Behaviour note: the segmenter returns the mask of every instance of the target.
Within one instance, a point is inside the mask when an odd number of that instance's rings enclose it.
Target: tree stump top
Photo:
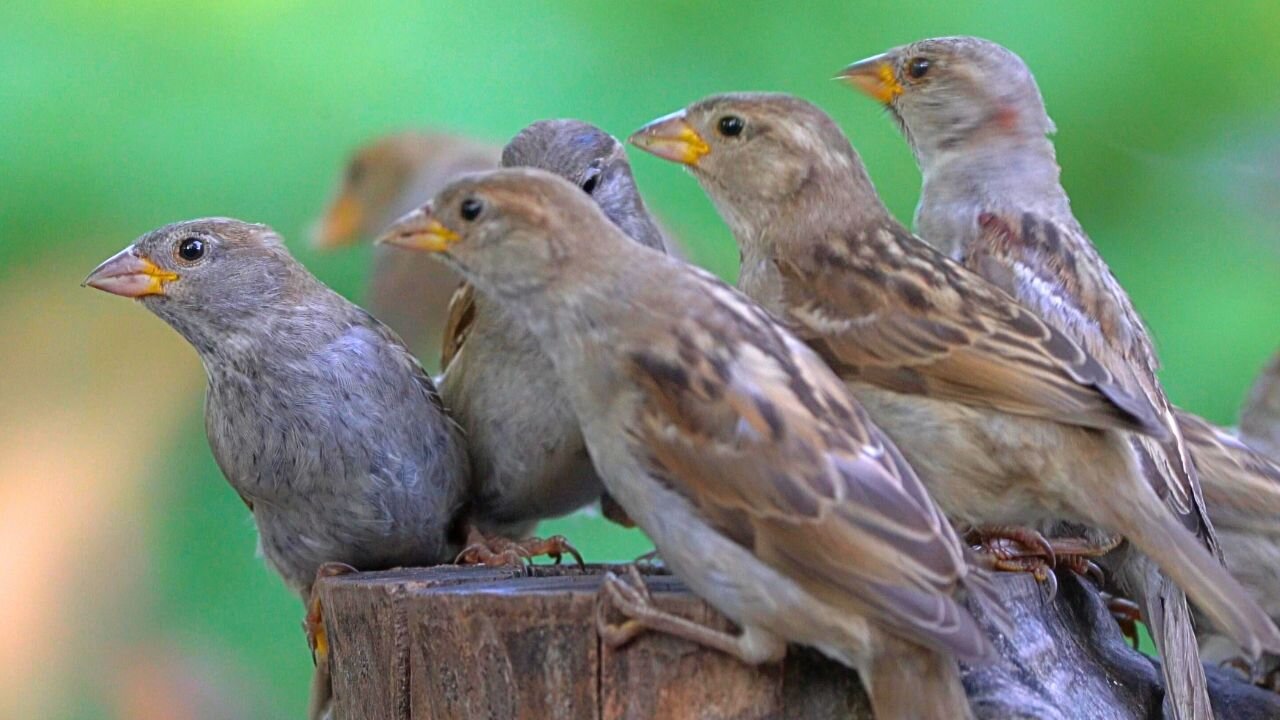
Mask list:
[[[603,645],[595,631],[595,601],[605,567],[542,566],[520,569],[446,566],[350,575],[323,580],[319,585],[330,646],[335,718],[379,720],[509,719],[622,720],[719,720],[871,718],[867,701],[855,673],[807,648],[792,647],[783,662],[757,667],[669,636],[649,632],[618,650]],[[978,718],[1159,718],[1162,693],[1158,668],[1126,644],[1090,585],[1067,577],[1053,603],[1028,576],[1003,576],[998,580],[1015,624],[1015,636],[999,642],[1004,661],[996,666],[964,670],[965,685]],[[1280,698],[1213,672],[1210,679],[1214,703],[1222,718],[1280,718]],[[671,576],[652,570],[644,578],[659,608],[729,631],[733,626]]]

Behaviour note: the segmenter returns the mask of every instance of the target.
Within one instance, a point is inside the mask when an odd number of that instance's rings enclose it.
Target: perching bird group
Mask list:
[[[327,698],[323,625],[311,593],[317,574],[452,562],[523,562],[534,554],[578,554],[564,538],[529,539],[535,523],[601,501],[608,516],[644,530],[666,567],[740,628],[732,635],[667,614],[650,604],[638,574],[607,577],[601,595],[603,641],[622,646],[640,631],[668,632],[756,664],[780,660],[790,643],[806,645],[857,671],[879,718],[972,718],[957,666],[999,662],[997,632],[1006,621],[991,579],[994,572],[1029,572],[1049,584],[1055,572],[1103,573],[1110,588],[1134,600],[1162,655],[1169,718],[1213,718],[1201,662],[1241,659],[1259,682],[1275,682],[1267,653],[1280,653],[1280,480],[1278,383],[1260,384],[1240,437],[1171,405],[1159,383],[1154,346],[1135,308],[1071,212],[1049,136],[1054,130],[1031,72],[1018,56],[991,41],[958,36],[915,42],[850,65],[840,76],[887,108],[914,152],[924,178],[913,234],[884,207],[857,153],[837,124],[811,102],[783,94],[741,93],[710,96],[647,124],[629,137],[634,147],[687,168],[730,228],[742,258],[737,289],[692,266],[646,207],[619,140],[576,119],[535,121],[500,149],[449,135],[405,134],[383,139],[355,155],[315,235],[322,247],[380,235],[369,313],[331,291],[294,260],[271,228],[219,217],[181,222],[148,233],[94,270],[85,284],[140,301],[195,346],[207,372],[206,429],[214,458],[256,521],[263,556],[308,606],[318,666],[312,714],[322,714]],[[414,354],[441,366],[433,381]],[[980,626],[968,607],[994,620]]]

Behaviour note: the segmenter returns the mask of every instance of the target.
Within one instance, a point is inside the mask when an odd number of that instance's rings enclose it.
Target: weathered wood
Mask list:
[[[855,673],[805,648],[792,648],[782,663],[752,669],[728,657],[661,634],[646,634],[621,649],[606,648],[596,636],[593,613],[602,570],[539,566],[525,575],[516,570],[448,567],[350,575],[322,581],[321,589],[331,646],[336,718],[414,720],[544,718],[572,720],[831,718],[870,718],[866,699]],[[1013,621],[1013,635],[998,642],[1004,660],[995,666],[964,670],[964,682],[979,718],[1090,719],[1158,719],[1163,691],[1157,666],[1126,644],[1091,585],[1072,577],[1063,577],[1057,598],[1050,603],[1043,589],[1027,576],[1003,576],[997,579]],[[1221,717],[1244,720],[1280,717],[1280,697],[1251,687],[1216,669],[1210,669],[1211,694]],[[645,579],[659,608],[726,629],[732,626],[667,574],[648,574]]]

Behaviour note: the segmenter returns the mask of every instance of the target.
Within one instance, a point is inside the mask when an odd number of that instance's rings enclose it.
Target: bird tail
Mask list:
[[[1184,528],[1152,491],[1148,496],[1126,507],[1109,506],[1112,513],[1111,527],[1124,528],[1127,539],[1158,566],[1167,580],[1151,569],[1141,581],[1145,605],[1158,642],[1164,638],[1169,645],[1160,651],[1167,652],[1186,644],[1191,621],[1178,587],[1223,632],[1237,642],[1249,657],[1257,658],[1263,650],[1280,653],[1280,631],[1240,584],[1191,532]],[[1164,587],[1170,579],[1177,587]],[[1175,633],[1184,639],[1174,641]]]
[[[973,720],[973,715],[961,681],[957,661],[949,655],[882,633],[878,651],[861,673],[870,701],[873,716],[879,720]]]

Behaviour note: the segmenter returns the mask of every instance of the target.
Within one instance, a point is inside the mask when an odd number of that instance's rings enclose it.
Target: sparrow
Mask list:
[[[313,229],[312,245],[323,250],[336,250],[362,239],[372,240],[393,221],[427,200],[448,181],[463,174],[498,167],[501,148],[488,142],[441,132],[408,131],[377,137],[356,150],[348,159],[335,192]],[[370,312],[393,329],[420,358],[438,358],[449,299],[460,281],[442,266],[417,255],[380,247],[376,251],[364,299]]]
[[[206,373],[205,425],[209,444],[221,471],[251,512],[258,530],[260,553],[293,592],[318,613],[318,600],[311,597],[314,579],[344,565],[367,570],[450,561],[458,545],[449,535],[468,488],[469,468],[460,430],[446,415],[432,380],[391,330],[320,282],[289,254],[280,236],[269,227],[225,218],[207,218],[170,224],[145,235],[94,269],[83,284],[137,301],[180,333],[198,352]],[[327,698],[328,682],[317,674],[315,718]],[[314,617],[307,627],[313,634],[322,627]]]
[[[922,172],[923,184],[914,224],[920,236],[1017,299],[1096,358],[1128,392],[1143,395],[1159,414],[1166,438],[1130,436],[1145,469],[1166,506],[1215,553],[1219,551],[1191,455],[1173,409],[1156,376],[1159,365],[1150,335],[1128,297],[1072,213],[1049,136],[1055,131],[1032,73],[1018,55],[993,42],[971,36],[922,40],[848,66],[842,74],[856,87],[881,102],[902,129]],[[1194,658],[1194,633],[1184,598],[1147,563],[1122,553],[1118,558],[1117,580],[1140,601],[1158,647],[1166,658],[1165,675],[1176,716],[1207,717],[1211,714],[1200,665]]]
[[[499,305],[464,282],[450,303],[439,382],[444,401],[466,433],[472,466],[471,519],[482,535],[497,536],[492,543],[473,536],[467,559],[483,559],[507,546],[500,538],[524,538],[539,519],[563,515],[600,498],[602,489],[562,383],[534,336],[520,324],[511,320]],[[501,162],[504,167],[527,166],[555,173],[578,187],[581,194],[598,204],[607,217],[632,241],[662,251],[667,240],[641,198],[622,144],[610,135],[585,122],[563,119],[536,122],[521,130],[503,149]],[[516,548],[518,554],[534,555],[555,550],[537,539]],[[432,262],[426,255],[391,248],[393,252]],[[550,538],[554,545],[564,545],[559,538]]]
[[[818,108],[798,98],[770,93],[713,96],[646,125],[630,138],[639,148],[687,166],[729,225],[741,251],[740,288],[819,352],[901,450],[954,523],[972,527],[1047,524],[1067,520],[1121,534],[1157,563],[1252,655],[1280,646],[1280,632],[1206,548],[1160,498],[1129,438],[1134,433],[1168,442],[1173,433],[1147,395],[1119,379],[1084,348],[986,280],[923,243],[894,219],[879,199],[857,153],[834,122]]]
[[[561,380],[604,486],[652,540],[668,567],[700,596],[743,628],[733,635],[667,614],[650,605],[641,580],[609,577],[598,620],[606,642],[625,643],[638,628],[673,633],[755,664],[779,660],[790,641],[810,645],[861,673],[877,718],[971,718],[954,660],[989,662],[994,647],[955,597],[970,592],[984,608],[996,600],[967,562],[964,548],[903,457],[817,356],[748,299],[712,276],[632,240],[574,183],[534,169],[507,169],[459,180],[443,190],[429,205],[391,228],[385,241],[435,253],[536,338]],[[608,604],[630,619],[621,626],[607,623]]]

